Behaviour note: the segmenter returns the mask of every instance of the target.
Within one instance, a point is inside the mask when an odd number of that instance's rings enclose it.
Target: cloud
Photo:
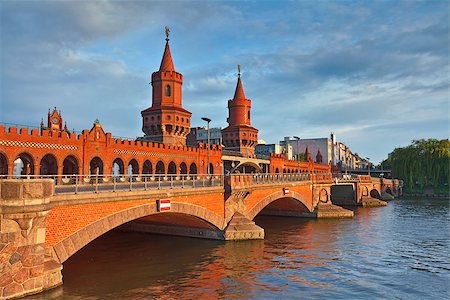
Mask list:
[[[90,127],[92,121],[98,117],[106,129],[116,135],[133,137],[140,134],[141,120],[140,111],[151,105],[150,74],[159,67],[164,45],[163,25],[171,25],[171,48],[176,68],[184,75],[183,104],[193,114],[192,125],[203,125],[200,116],[212,117],[214,126],[226,126],[227,100],[233,97],[237,76],[236,64],[241,64],[245,93],[252,101],[252,124],[260,130],[260,137],[269,142],[277,142],[285,136],[324,137],[332,131],[355,152],[381,161],[398,143],[405,144],[417,137],[448,137],[449,87],[448,77],[449,57],[449,14],[446,5],[440,2],[376,2],[372,3],[344,2],[219,2],[67,1],[56,2],[2,1],[0,5],[0,74],[1,120],[9,122],[37,125],[47,109],[58,105],[69,125],[79,130]]]

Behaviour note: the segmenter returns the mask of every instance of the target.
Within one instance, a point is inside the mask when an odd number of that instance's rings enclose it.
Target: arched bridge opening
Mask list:
[[[312,217],[314,209],[311,203],[308,203],[302,195],[294,191],[290,191],[289,195],[285,195],[283,191],[279,191],[271,194],[265,197],[258,202],[248,213],[248,217],[253,220],[257,215],[285,216],[300,217]]]
[[[193,237],[198,238],[216,239],[223,240],[223,233],[214,225],[196,216],[183,213],[166,212],[168,213],[160,213],[147,216],[131,221],[118,227],[117,230],[147,233],[163,235],[169,235]]]
[[[286,197],[274,201],[269,204],[260,211],[257,216],[288,216],[299,217],[303,216],[307,217],[310,216],[311,212],[305,205],[296,199],[290,197]]]
[[[70,257],[96,238],[112,230],[135,231],[162,234],[214,239],[223,239],[223,218],[216,214],[202,207],[186,203],[173,202],[170,212],[157,212],[156,204],[145,204],[132,206],[102,216],[97,212],[104,203],[80,205],[68,207],[60,207],[52,210],[49,215],[46,236],[46,242],[47,246],[53,247],[55,258],[61,263],[65,262]],[[83,224],[80,220],[91,218]]]
[[[338,184],[336,185],[332,185],[331,188],[331,200],[332,204],[337,205],[356,205],[356,193],[354,184]]]

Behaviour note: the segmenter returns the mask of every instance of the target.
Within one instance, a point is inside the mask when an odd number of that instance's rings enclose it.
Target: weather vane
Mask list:
[[[236,65],[238,66],[238,75],[240,78],[240,64]]]
[[[165,26],[166,41],[167,40],[169,40],[170,28],[167,26]]]

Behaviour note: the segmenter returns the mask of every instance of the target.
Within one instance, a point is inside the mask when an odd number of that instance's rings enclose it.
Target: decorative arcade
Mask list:
[[[83,130],[81,134],[70,132],[56,108],[47,114],[47,127],[42,119],[40,129],[34,129],[0,126],[0,299],[8,299],[40,292],[62,284],[62,268],[65,261],[95,238],[111,230],[134,231],[224,240],[264,239],[264,229],[256,225],[253,220],[258,215],[323,218],[336,217],[353,217],[353,212],[338,205],[362,206],[387,205],[379,199],[388,191],[399,191],[398,183],[382,181],[366,176],[341,177],[331,175],[331,165],[289,160],[284,155],[275,155],[262,159],[253,155],[259,131],[250,124],[251,101],[245,97],[239,69],[237,85],[233,99],[228,101],[229,114],[228,125],[223,131],[224,146],[199,143],[197,147],[186,147],[186,136],[189,131],[191,113],[182,107],[182,75],[175,71],[169,45],[169,31],[166,27],[166,44],[159,71],[152,73],[152,106],[142,111],[144,137],[133,140],[114,139],[96,119],[90,130]]]

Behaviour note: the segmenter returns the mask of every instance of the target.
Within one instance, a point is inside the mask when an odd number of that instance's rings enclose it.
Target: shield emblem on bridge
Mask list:
[[[160,200],[156,200],[157,207],[157,211],[159,212],[166,211],[170,211],[171,209],[171,199],[158,199]]]

